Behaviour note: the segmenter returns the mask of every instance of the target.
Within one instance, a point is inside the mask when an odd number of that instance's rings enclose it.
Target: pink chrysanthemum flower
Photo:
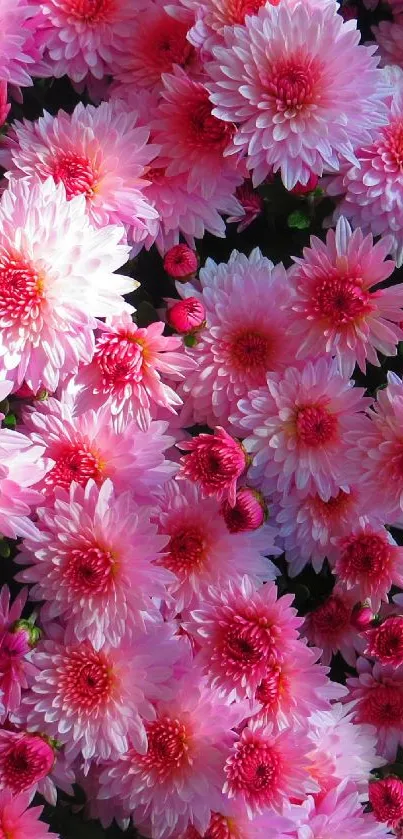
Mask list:
[[[190,193],[196,187],[200,188],[202,196],[207,199],[215,193],[217,181],[224,175],[229,182],[233,173],[233,192],[238,184],[238,174],[236,170],[236,161],[223,157],[236,128],[212,115],[212,106],[207,88],[201,83],[190,78],[181,68],[177,67],[172,74],[163,74],[162,99],[156,112],[152,124],[154,130],[153,137],[156,143],[160,145],[162,157],[167,161],[166,176],[182,175]]]
[[[226,122],[240,124],[227,153],[248,152],[247,165],[253,172],[254,185],[261,183],[270,171],[280,171],[285,186],[290,190],[298,181],[305,185],[312,172],[320,176],[325,169],[338,170],[341,158],[356,163],[354,149],[370,141],[377,127],[386,121],[386,108],[382,100],[387,93],[381,71],[377,70],[378,59],[374,57],[375,48],[359,45],[360,34],[354,21],[344,23],[334,3],[318,4],[313,7],[293,0],[283,0],[277,8],[267,4],[260,9],[258,15],[245,18],[245,25],[228,28],[224,31],[225,46],[212,47],[215,60],[206,66],[212,80],[208,85],[214,107],[213,114]]]
[[[277,600],[277,590],[274,582],[268,582],[257,591],[249,576],[231,578],[225,587],[210,588],[199,609],[192,612],[190,619],[185,625],[186,630],[194,636],[201,648],[198,660],[206,673],[212,686],[228,697],[228,702],[233,698],[254,697],[269,668],[285,657],[292,648],[303,620],[296,616],[296,610],[290,607],[294,596],[287,594]]]
[[[118,433],[113,429],[109,405],[76,415],[74,400],[60,402],[53,397],[43,402],[25,408],[23,414],[25,428],[33,442],[42,448],[46,466],[46,474],[37,487],[45,498],[52,498],[56,487],[68,489],[73,481],[84,487],[91,477],[98,485],[110,477],[117,491],[131,490],[137,504],[150,503],[150,495],[159,490],[177,471],[178,466],[165,458],[165,451],[174,444],[174,437],[167,434],[168,422],[153,421],[145,432],[132,421]]]
[[[266,503],[261,493],[256,490],[246,486],[240,488],[236,494],[235,504],[232,507],[227,499],[222,503],[221,512],[227,527],[230,533],[243,533],[257,530],[262,527],[268,514]]]
[[[32,75],[34,74],[36,63],[41,57],[35,44],[34,31],[40,19],[37,15],[38,10],[33,3],[22,0],[1,0],[2,39],[0,53],[0,79],[8,84],[18,86],[32,86]]]
[[[11,790],[5,790],[0,793],[0,833],[7,839],[61,839],[58,835],[49,832],[49,826],[39,819],[43,810],[42,806],[29,808],[31,797],[29,792],[14,796]]]
[[[43,737],[25,732],[15,732],[2,729],[0,733],[0,788],[9,789],[15,796],[37,785],[52,770],[55,759],[54,747]]]
[[[36,35],[46,48],[45,55],[50,75],[60,78],[66,74],[76,83],[86,80],[87,75],[93,79],[100,80],[115,68],[123,50],[129,50],[138,15],[147,4],[141,0],[136,0],[134,7],[131,0],[42,0],[40,6],[43,19]]]
[[[236,738],[233,729],[241,723],[248,711],[242,702],[229,707],[220,700],[216,692],[205,686],[196,672],[193,682],[186,675],[172,700],[158,702],[156,719],[147,725],[148,751],[141,755],[132,748],[101,775],[102,790],[101,797],[119,796],[127,811],[132,813],[134,824],[149,821],[151,835],[156,839],[160,839],[184,832],[190,821],[202,835],[207,831],[212,810],[220,810],[221,790],[225,781],[224,766],[227,755]]]
[[[303,631],[311,644],[322,649],[321,661],[325,664],[330,664],[332,655],[340,652],[347,663],[354,667],[356,661],[357,631],[352,622],[353,609],[357,599],[349,592],[336,588],[329,597],[306,616]]]
[[[388,762],[393,762],[396,758],[398,747],[403,745],[403,730],[401,722],[403,715],[403,678],[401,669],[395,670],[381,667],[378,663],[372,664],[364,658],[360,657],[357,661],[356,666],[358,677],[348,677],[347,682],[350,692],[347,701],[354,701],[354,718],[357,723],[369,724],[377,729],[377,752],[385,757]]]
[[[31,566],[18,575],[20,581],[34,583],[29,596],[34,600],[45,601],[41,611],[42,622],[60,618],[67,623],[66,643],[88,640],[99,651],[105,643],[118,646],[126,632],[129,640],[137,627],[144,625],[144,615],[158,615],[151,598],[166,598],[166,587],[175,579],[171,573],[155,565],[154,561],[167,542],[167,536],[157,535],[156,525],[150,522],[150,508],[135,506],[131,492],[117,495],[110,480],[106,480],[99,489],[91,478],[84,488],[72,482],[69,491],[57,488],[53,507],[38,508],[38,534],[25,540],[17,560],[18,564]]]
[[[95,346],[95,352],[91,363],[80,368],[76,381],[83,389],[78,398],[79,409],[84,410],[108,403],[119,432],[131,419],[135,419],[142,430],[147,430],[158,405],[175,414],[182,401],[175,391],[164,382],[165,377],[177,380],[184,378],[186,371],[194,369],[194,362],[185,355],[181,339],[177,337],[167,337],[163,335],[164,323],[156,322],[145,328],[138,328],[126,311],[106,319],[106,323],[98,323],[99,333]]]
[[[170,13],[172,7],[167,7],[162,0],[150,0],[145,9],[139,14],[129,43],[121,56],[119,56],[118,66],[113,77],[127,86],[132,86],[136,90],[143,88],[160,90],[162,85],[161,74],[172,72],[176,65],[191,73],[199,68],[196,51],[187,38],[187,33],[193,19],[193,14],[175,6],[175,17]]]
[[[388,601],[388,593],[392,585],[403,587],[403,547],[399,547],[385,528],[375,528],[366,524],[361,528],[354,528],[353,532],[337,540],[337,555],[335,565],[335,572],[341,585],[351,590],[357,601],[363,601],[369,598],[374,612],[378,611],[382,601]]]
[[[317,662],[321,651],[310,648],[302,641],[297,640],[279,660],[268,665],[265,674],[256,691],[256,701],[262,706],[255,718],[264,725],[273,724],[275,730],[283,730],[287,728],[298,729],[305,727],[307,718],[318,709],[322,711],[330,708],[330,702],[343,696],[345,689],[329,680],[327,668]]]
[[[177,612],[182,612],[184,608],[197,607],[208,586],[224,583],[235,574],[247,573],[258,582],[276,578],[277,572],[275,566],[263,556],[280,554],[280,549],[274,544],[275,530],[267,525],[258,533],[230,533],[223,518],[219,514],[219,505],[216,500],[203,498],[199,490],[188,481],[172,482],[167,486],[153,517],[158,522],[159,532],[169,539],[156,563],[176,575],[177,580],[170,585],[168,591],[174,598]]]
[[[14,539],[35,533],[35,526],[30,519],[31,509],[41,502],[41,494],[35,489],[30,489],[44,476],[45,466],[41,458],[44,450],[42,446],[34,445],[30,439],[18,431],[14,431],[6,428],[0,428],[0,533],[4,536]]]
[[[361,839],[390,839],[390,835],[386,827],[379,824],[375,819],[372,813],[364,812],[361,802],[361,798],[354,784],[347,781],[343,781],[318,800],[317,796],[310,796],[300,805],[292,805],[285,808],[284,815],[288,817],[294,821],[294,828],[289,828],[283,833],[279,833],[275,839],[335,839],[350,839],[355,836]]]
[[[243,254],[233,250],[228,263],[217,264],[209,258],[200,272],[200,287],[190,284],[177,286],[178,293],[185,298],[194,297],[202,302],[206,310],[206,326],[198,337],[197,345],[187,352],[197,363],[197,370],[188,376],[182,387],[185,398],[185,410],[191,413],[191,419],[198,423],[207,423],[212,427],[219,422],[227,428],[229,415],[235,410],[238,400],[246,397],[251,389],[265,385],[267,372],[283,370],[297,351],[297,345],[292,338],[285,337],[289,327],[292,296],[289,280],[282,264],[275,266],[256,247],[248,258]]]
[[[366,646],[364,651],[366,656],[376,659],[382,665],[390,666],[395,668],[403,665],[403,616],[392,616],[386,618],[383,622],[373,628],[368,629],[365,633]]]
[[[145,177],[145,169],[156,155],[159,148],[148,143],[150,130],[137,124],[137,113],[123,109],[121,101],[115,100],[111,102],[103,102],[97,107],[79,103],[71,115],[61,110],[55,117],[48,113],[36,121],[14,122],[8,137],[3,140],[0,156],[1,165],[7,170],[6,176],[13,179],[36,175],[44,180],[50,177],[57,183],[63,182],[68,200],[77,195],[85,195],[87,213],[94,227],[103,227],[109,224],[119,224],[129,228],[133,223],[133,218],[147,230],[150,220],[158,219],[158,213],[146,198],[142,188],[148,183]]]
[[[287,730],[276,734],[270,725],[262,728],[258,726],[244,729],[239,741],[235,745],[233,754],[227,759],[225,770],[227,778],[223,790],[230,797],[240,798],[245,804],[250,817],[267,809],[273,809],[281,813],[285,799],[292,797],[302,798],[306,791],[313,790],[309,774],[309,759],[307,755],[310,745],[304,733]]]
[[[403,60],[402,54],[403,38],[403,22],[402,5],[399,3],[394,5],[393,12],[395,12],[392,20],[381,20],[378,25],[371,28],[384,66],[402,66]]]
[[[347,434],[348,448],[347,455],[351,460],[356,477],[369,497],[370,503],[376,506],[386,521],[392,521],[400,516],[403,509],[403,439],[402,435],[403,413],[403,382],[394,372],[387,372],[387,387],[377,391],[377,400],[370,412],[370,417],[362,417],[359,427]],[[382,486],[382,493],[378,491]]]
[[[239,201],[243,209],[243,215],[233,216],[227,219],[228,223],[238,223],[237,232],[240,233],[246,229],[263,213],[264,207],[264,203],[263,199],[258,192],[253,189],[252,184],[248,181],[246,181],[235,190],[235,196]]]
[[[162,695],[169,695],[169,680],[172,676],[172,667],[182,654],[184,648],[180,639],[173,636],[177,626],[166,623],[160,623],[146,634],[133,635],[131,646],[125,642],[119,647],[104,646],[99,652],[88,642],[71,645],[54,641],[44,641],[35,653],[34,662],[38,671],[30,692],[25,694],[17,718],[22,720],[29,731],[43,731],[64,745],[66,756],[70,762],[81,753],[87,766],[96,757],[99,761],[111,760],[126,752],[130,740],[141,753],[146,752],[147,738],[143,720],[154,720],[155,712],[150,700],[154,701]]]
[[[373,812],[378,821],[386,823],[392,827],[399,827],[399,823],[403,823],[403,782],[399,777],[390,776],[382,779],[376,780],[369,784],[368,793]]]
[[[238,401],[238,409],[231,421],[249,431],[250,435],[242,442],[252,459],[251,475],[253,479],[261,479],[268,491],[278,490],[284,494],[288,493],[294,481],[297,490],[312,494],[318,493],[325,502],[348,482],[348,460],[346,456],[346,433],[360,427],[360,414],[372,401],[363,397],[364,389],[354,387],[352,382],[339,373],[336,362],[321,358],[314,362],[309,362],[302,368],[288,367],[283,375],[273,373],[267,376],[267,385],[257,390],[251,390],[248,397]]]
[[[315,237],[311,237],[311,247],[304,249],[302,259],[294,257],[295,266],[289,274],[297,295],[292,309],[298,313],[296,321],[291,326],[291,334],[298,335],[299,343],[297,358],[328,353],[336,356],[342,373],[347,377],[351,376],[356,362],[364,374],[367,361],[379,367],[378,351],[387,356],[396,355],[398,342],[403,339],[403,330],[398,325],[403,319],[403,284],[384,289],[377,287],[392,274],[395,266],[393,260],[384,260],[389,250],[389,240],[383,240],[374,245],[371,235],[364,238],[360,229],[353,231],[347,221],[342,217],[337,223],[336,231],[328,231],[325,243]]]
[[[202,835],[191,825],[179,836],[175,833],[175,839],[265,839],[269,836],[277,836],[274,832],[285,828],[288,824],[288,820],[284,819],[273,811],[268,810],[263,814],[250,819],[245,806],[238,800],[223,798],[222,804],[218,812],[212,812],[209,825],[207,831]]]
[[[320,787],[320,797],[343,781],[351,780],[356,786],[360,793],[366,794],[371,771],[383,765],[387,761],[377,755],[377,736],[375,727],[354,722],[354,714],[350,708],[337,703],[328,710],[314,709],[310,715],[308,737],[312,744],[312,750],[308,752],[312,765],[310,772]]]
[[[37,671],[33,661],[33,646],[39,635],[38,631],[27,623],[21,620],[21,615],[27,599],[27,589],[21,591],[10,606],[10,593],[7,586],[3,586],[0,592],[0,695],[1,699],[0,722],[4,721],[7,714],[16,712],[20,705],[22,689],[27,689],[34,678]]]
[[[291,577],[297,576],[310,561],[315,571],[319,574],[326,556],[332,564],[338,554],[333,540],[343,533],[348,533],[357,523],[362,525],[367,518],[374,522],[377,518],[377,511],[368,504],[359,484],[339,490],[325,502],[318,493],[307,495],[298,491],[293,486],[288,494],[279,499],[276,518],[276,523],[279,527],[279,535],[283,542],[288,564],[288,572]]]
[[[181,468],[178,477],[187,478],[197,483],[205,496],[214,496],[217,500],[228,499],[229,503],[234,507],[236,499],[236,484],[248,465],[248,459],[242,445],[232,437],[221,427],[217,427],[212,435],[203,433],[191,439],[178,443],[179,448],[189,453],[181,457]]]
[[[5,378],[14,380],[17,389],[24,381],[36,393],[41,386],[52,392],[56,389],[61,375],[74,372],[80,361],[90,361],[94,350],[94,330],[97,324],[95,317],[103,317],[123,307],[122,295],[133,290],[137,284],[128,277],[113,273],[127,260],[128,248],[119,244],[124,229],[116,225],[97,230],[91,226],[86,215],[84,196],[78,196],[67,202],[63,184],[55,185],[51,178],[44,183],[36,181],[14,181],[3,194],[0,204],[0,370]]]
[[[389,251],[400,267],[403,261],[403,212],[402,208],[403,178],[401,165],[403,158],[403,73],[396,67],[385,69],[385,77],[391,80],[393,94],[388,103],[388,124],[378,130],[371,143],[367,143],[357,151],[358,163],[343,167],[339,176],[329,179],[326,188],[329,195],[338,197],[339,201],[334,216],[336,220],[341,214],[351,220],[353,228],[361,227],[364,232],[371,232],[375,235],[383,235],[389,239]],[[384,21],[381,26],[399,28],[403,43],[403,17],[400,25]],[[399,61],[403,54],[401,45],[399,51]]]

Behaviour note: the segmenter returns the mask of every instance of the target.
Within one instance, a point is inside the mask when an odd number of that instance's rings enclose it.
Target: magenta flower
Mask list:
[[[33,662],[33,648],[40,635],[34,626],[20,619],[27,599],[27,589],[22,590],[10,606],[10,593],[7,586],[3,586],[0,591],[0,721],[4,721],[8,714],[16,712],[20,706],[22,690],[26,690],[32,682],[37,672],[36,667]]]
[[[188,279],[197,271],[198,265],[198,260],[197,253],[187,245],[183,244],[178,244],[169,249],[165,255],[164,260],[164,268],[167,274],[171,277],[181,281]]]
[[[366,630],[365,634],[366,646],[364,651],[366,656],[376,659],[382,665],[390,666],[395,668],[403,665],[403,616],[392,616],[386,618],[381,624]]]
[[[0,792],[0,830],[5,837],[10,837],[10,839],[61,839],[58,835],[49,832],[49,826],[39,819],[42,813],[43,807],[29,807],[31,800],[31,796],[28,791],[19,795],[13,795],[12,791],[8,789]]]
[[[232,437],[222,427],[217,427],[213,434],[200,434],[192,439],[179,442],[177,447],[190,453],[181,457],[181,468],[178,476],[186,478],[197,483],[205,496],[215,496],[219,501],[227,497],[231,506],[235,506],[237,481],[244,472],[248,463],[246,453],[240,443]]]
[[[163,336],[164,323],[158,322],[139,329],[125,310],[120,314],[107,318],[105,323],[98,322],[99,336],[95,345],[95,352],[91,363],[80,368],[76,381],[83,389],[78,398],[79,410],[97,407],[105,403],[109,404],[118,432],[131,420],[135,419],[141,429],[146,431],[157,412],[157,406],[165,408],[171,413],[175,414],[182,401],[175,391],[163,381],[166,377],[177,381],[184,378],[186,371],[194,369],[194,362],[185,355],[180,338]]]
[[[403,679],[401,669],[383,668],[377,663],[372,664],[364,658],[359,658],[356,665],[358,677],[348,677],[347,682],[350,692],[346,700],[354,702],[354,722],[368,724],[375,727],[377,734],[377,752],[386,758],[386,762],[393,762],[396,758],[398,747],[403,745],[403,731],[401,723],[403,712]]]
[[[304,623],[303,632],[312,644],[322,649],[321,661],[325,664],[330,664],[332,655],[340,652],[349,665],[355,667],[356,657],[356,648],[358,641],[358,636],[353,621],[353,609],[357,601],[356,597],[350,591],[344,591],[339,585],[326,600],[307,615]]]
[[[403,819],[403,782],[399,777],[390,776],[382,779],[375,780],[368,785],[369,800],[376,818],[379,822],[383,822],[388,824],[388,826],[398,828]]]
[[[0,733],[0,788],[10,790],[15,796],[34,787],[51,772],[55,759],[55,751],[50,742],[40,736],[22,731],[15,732],[2,729]]]
[[[361,528],[354,528],[353,532],[343,537],[337,541],[337,552],[335,566],[335,572],[341,585],[351,590],[357,601],[364,601],[369,598],[374,612],[378,611],[382,601],[388,601],[388,593],[393,585],[403,587],[403,548],[397,545],[387,530],[365,525]]]

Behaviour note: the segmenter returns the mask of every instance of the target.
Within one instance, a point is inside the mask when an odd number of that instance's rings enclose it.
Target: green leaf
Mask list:
[[[3,422],[4,426],[13,429],[16,427],[17,422],[16,418],[14,414],[9,414],[4,418]]]
[[[309,228],[311,223],[309,216],[304,212],[300,210],[296,210],[288,216],[287,222],[289,227],[299,229],[301,230]]]

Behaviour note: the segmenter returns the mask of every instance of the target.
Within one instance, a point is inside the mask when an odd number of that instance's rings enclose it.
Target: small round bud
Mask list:
[[[181,334],[190,334],[202,328],[205,324],[206,313],[203,304],[197,298],[191,297],[186,299],[180,300],[167,310],[166,315],[166,319],[169,326],[177,332]]]
[[[222,506],[221,511],[229,531],[233,533],[251,531],[255,530],[262,526],[267,515],[267,508],[263,496],[257,491],[248,487],[242,487],[237,491],[235,505],[232,507],[226,500]]]
[[[183,244],[179,244],[169,249],[165,255],[164,260],[164,269],[169,276],[177,280],[185,281],[193,276],[197,270],[198,266],[198,260],[196,252],[187,245]]]
[[[299,182],[291,189],[291,193],[298,196],[302,196],[310,193],[315,190],[317,186],[319,178],[315,173],[311,173],[306,185]]]
[[[351,622],[355,629],[359,631],[363,631],[367,629],[372,623],[375,617],[371,608],[365,604],[359,603],[354,607],[351,618]]]

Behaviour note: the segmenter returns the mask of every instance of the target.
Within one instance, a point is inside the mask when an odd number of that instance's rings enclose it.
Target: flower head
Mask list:
[[[221,508],[221,512],[230,533],[239,533],[253,531],[259,528],[264,524],[267,510],[263,496],[257,491],[249,487],[243,487],[237,490],[235,503],[232,507],[229,501],[224,501]]]
[[[356,602],[354,595],[337,587],[328,598],[307,615],[304,625],[304,632],[311,643],[322,649],[322,662],[329,665],[333,654],[340,652],[348,663],[354,667],[356,659],[355,649],[357,638],[357,632],[352,622],[353,608]]]
[[[86,209],[91,222],[96,228],[111,224],[124,225],[127,229],[132,226],[134,216],[146,229],[151,219],[158,219],[158,213],[146,198],[142,188],[147,184],[145,173],[147,166],[156,155],[158,148],[148,143],[149,131],[144,126],[137,127],[137,113],[126,110],[118,99],[111,102],[103,102],[97,107],[79,103],[71,115],[61,110],[56,116],[46,113],[37,121],[14,122],[8,137],[3,140],[0,156],[1,165],[8,170],[7,177],[15,179],[36,175],[42,179],[52,178],[56,183],[63,182],[68,200],[77,195],[84,195]]]
[[[190,297],[173,303],[174,304],[167,309],[166,318],[168,325],[177,332],[181,334],[191,334],[201,329],[205,323],[205,309],[202,302],[198,299]]]
[[[377,752],[391,762],[395,760],[399,745],[403,745],[403,734],[401,724],[403,709],[403,679],[400,670],[382,669],[378,663],[372,664],[364,658],[359,658],[356,665],[358,677],[349,677],[346,682],[351,692],[346,699],[354,702],[354,722],[373,725],[377,732]]]
[[[15,796],[35,786],[52,770],[55,759],[54,747],[45,739],[38,735],[25,732],[16,732],[4,729],[0,731],[0,788],[9,789]]]
[[[236,501],[236,487],[237,481],[244,472],[247,465],[247,456],[241,444],[227,433],[223,428],[217,427],[213,434],[200,434],[191,440],[181,442],[178,447],[190,453],[181,458],[181,469],[179,476],[184,477],[196,482],[206,496],[214,496],[219,500],[228,497],[229,502],[233,507]]]
[[[243,209],[243,214],[229,217],[227,223],[238,223],[237,232],[240,233],[246,229],[262,214],[264,207],[264,203],[263,199],[258,192],[254,190],[252,185],[249,181],[245,181],[241,186],[237,187],[235,194]]]
[[[7,586],[3,586],[0,592],[0,692],[1,696],[0,711],[0,720],[3,721],[8,714],[17,711],[20,705],[22,690],[27,688],[36,675],[36,668],[32,661],[33,657],[33,648],[38,638],[38,633],[33,631],[34,627],[21,621],[21,615],[27,599],[27,590],[22,590],[10,606],[10,593]]]
[[[244,25],[224,29],[224,45],[212,47],[215,60],[206,65],[212,81],[208,83],[215,116],[230,124],[240,124],[228,152],[247,151],[247,165],[252,171],[255,184],[261,183],[270,171],[280,171],[284,184],[291,190],[297,182],[306,184],[312,173],[321,176],[324,169],[338,170],[341,158],[355,162],[354,149],[370,141],[377,127],[385,122],[386,108],[382,100],[387,93],[373,48],[359,45],[360,34],[354,22],[344,23],[334,3],[308,4],[291,0],[282,0],[278,6],[264,5],[254,17],[246,17]]]
[[[395,667],[400,667],[403,663],[403,616],[393,616],[387,618],[380,624],[371,629],[367,629],[365,633],[365,637],[367,644],[365,651],[366,656],[376,659],[380,664]]]
[[[369,800],[373,810],[374,814],[378,821],[387,823],[391,827],[398,826],[399,822],[403,821],[403,783],[401,779],[397,777],[389,776],[389,777],[374,781],[369,784]]]
[[[159,507],[154,513],[154,520],[158,521],[159,532],[169,540],[158,557],[157,564],[175,574],[176,578],[169,586],[168,591],[174,598],[177,611],[182,612],[184,608],[197,608],[202,600],[208,586],[223,584],[235,574],[246,572],[258,582],[276,577],[277,569],[263,554],[276,554],[280,551],[274,544],[275,531],[267,525],[261,533],[238,532],[230,533],[220,513],[220,507],[215,499],[204,498],[199,490],[188,481],[171,481],[160,498]]]
[[[35,5],[24,0],[2,0],[1,5],[2,33],[0,55],[0,80],[10,85],[21,86],[32,86],[32,76],[41,57],[35,42],[34,32],[40,20]]]
[[[296,265],[290,275],[297,295],[292,307],[297,314],[297,319],[290,331],[301,339],[297,356],[301,357],[329,353],[337,357],[341,372],[346,376],[351,376],[356,362],[364,373],[367,361],[379,367],[377,350],[387,356],[396,355],[396,344],[403,339],[403,331],[398,325],[403,319],[403,285],[394,285],[386,289],[377,287],[390,276],[395,266],[393,260],[384,260],[389,250],[389,242],[385,240],[373,245],[372,235],[364,238],[360,230],[352,231],[347,221],[342,217],[337,224],[336,231],[328,231],[326,244],[312,236],[310,248],[304,248],[302,259],[294,258]]]
[[[218,810],[222,801],[221,790],[225,780],[224,765],[229,750],[237,738],[233,730],[247,713],[242,702],[229,707],[220,700],[216,692],[206,687],[198,674],[194,672],[192,681],[185,676],[172,700],[158,702],[156,719],[147,725],[148,748],[145,754],[139,754],[133,747],[101,775],[102,797],[119,796],[127,811],[132,812],[135,824],[148,821],[152,836],[158,839],[184,833],[190,821],[203,836],[209,825],[211,809]]]
[[[5,378],[13,380],[17,389],[24,381],[36,393],[41,386],[53,393],[61,377],[76,371],[79,361],[90,361],[94,350],[95,317],[106,315],[123,307],[122,294],[132,291],[136,284],[130,278],[112,273],[127,260],[128,248],[120,243],[124,229],[117,226],[104,227],[101,233],[91,226],[86,215],[84,196],[77,196],[67,203],[64,184],[55,185],[51,178],[45,182],[16,180],[3,194],[0,204],[1,235],[0,284],[0,368]]]
[[[389,591],[392,585],[403,586],[403,548],[398,547],[386,529],[375,529],[366,524],[362,529],[356,529],[349,535],[341,538],[338,542],[338,554],[335,565],[335,571],[341,584],[352,590],[357,601],[369,598],[374,611],[378,611],[381,601],[387,601]]]
[[[58,835],[49,832],[49,826],[39,819],[43,809],[42,807],[29,807],[31,796],[29,792],[16,795],[9,789],[0,792],[0,830],[4,837],[8,839],[61,839]]]
[[[45,0],[41,3],[42,21],[38,33],[46,46],[45,59],[49,69],[49,75],[59,78],[66,74],[76,83],[86,80],[87,76],[100,80],[115,68],[122,51],[128,50],[138,15],[147,4],[137,0],[135,8],[129,0]]]
[[[288,367],[283,375],[273,373],[267,376],[267,386],[249,392],[248,397],[238,401],[238,411],[230,420],[248,430],[250,435],[242,442],[252,457],[251,477],[262,480],[268,491],[278,490],[286,495],[294,481],[297,490],[312,494],[316,492],[325,502],[348,482],[348,470],[349,462],[346,456],[346,433],[359,427],[360,413],[366,408],[369,401],[363,397],[363,389],[353,387],[352,383],[339,373],[336,362],[322,358],[315,362],[309,362],[302,368]]]
[[[287,594],[277,600],[277,589],[272,581],[257,590],[247,575],[242,578],[234,577],[224,586],[210,589],[199,608],[191,613],[191,620],[185,624],[186,629],[194,636],[201,647],[198,661],[207,674],[212,685],[228,696],[228,702],[233,698],[254,697],[269,668],[286,657],[297,637],[302,620],[296,616],[296,610],[291,608],[292,596]]]
[[[40,493],[31,488],[43,477],[45,466],[41,458],[44,448],[33,444],[29,438],[20,432],[5,428],[0,428],[0,534],[13,539],[34,533],[36,527],[30,519],[31,509],[41,502]]]
[[[274,266],[256,247],[248,257],[234,250],[227,263],[216,264],[212,259],[207,259],[205,266],[200,270],[200,287],[190,284],[178,286],[178,293],[185,299],[196,297],[206,309],[206,326],[198,337],[197,345],[187,352],[197,363],[197,370],[188,376],[182,387],[186,400],[186,407],[197,423],[208,423],[212,428],[217,422],[227,428],[229,415],[236,410],[237,401],[247,396],[249,391],[265,384],[267,373],[282,370],[289,365],[290,356],[296,355],[297,347],[292,338],[285,337],[289,329],[292,292],[286,271],[281,264]]]
[[[225,770],[227,779],[223,790],[231,797],[239,797],[244,800],[250,816],[263,811],[267,808],[277,810],[281,813],[285,798],[300,797],[309,786],[309,762],[307,758],[308,742],[305,735],[289,730],[274,734],[270,725],[265,728],[244,729],[239,741],[235,744],[234,753],[227,759]]]
[[[172,574],[156,567],[153,562],[166,543],[166,537],[158,536],[155,525],[150,522],[150,507],[136,507],[130,492],[117,495],[110,479],[106,480],[99,488],[91,478],[83,488],[73,481],[68,491],[58,488],[55,492],[54,506],[38,509],[38,531],[36,536],[25,540],[17,562],[30,566],[20,573],[19,579],[35,584],[31,590],[30,597],[45,602],[41,612],[43,622],[61,617],[67,624],[66,639],[68,643],[89,640],[97,651],[106,643],[117,647],[125,634],[130,638],[136,628],[144,625],[144,616],[156,614],[151,597],[165,599],[166,587],[174,578]]]
[[[83,389],[78,398],[80,410],[108,402],[118,431],[134,418],[143,431],[148,428],[158,405],[174,414],[182,401],[175,391],[164,382],[165,377],[178,380],[183,379],[185,371],[193,369],[194,363],[185,356],[180,338],[163,336],[164,325],[161,321],[144,328],[138,328],[126,311],[106,319],[105,323],[99,323],[99,333],[92,362],[80,368],[76,381]]]

